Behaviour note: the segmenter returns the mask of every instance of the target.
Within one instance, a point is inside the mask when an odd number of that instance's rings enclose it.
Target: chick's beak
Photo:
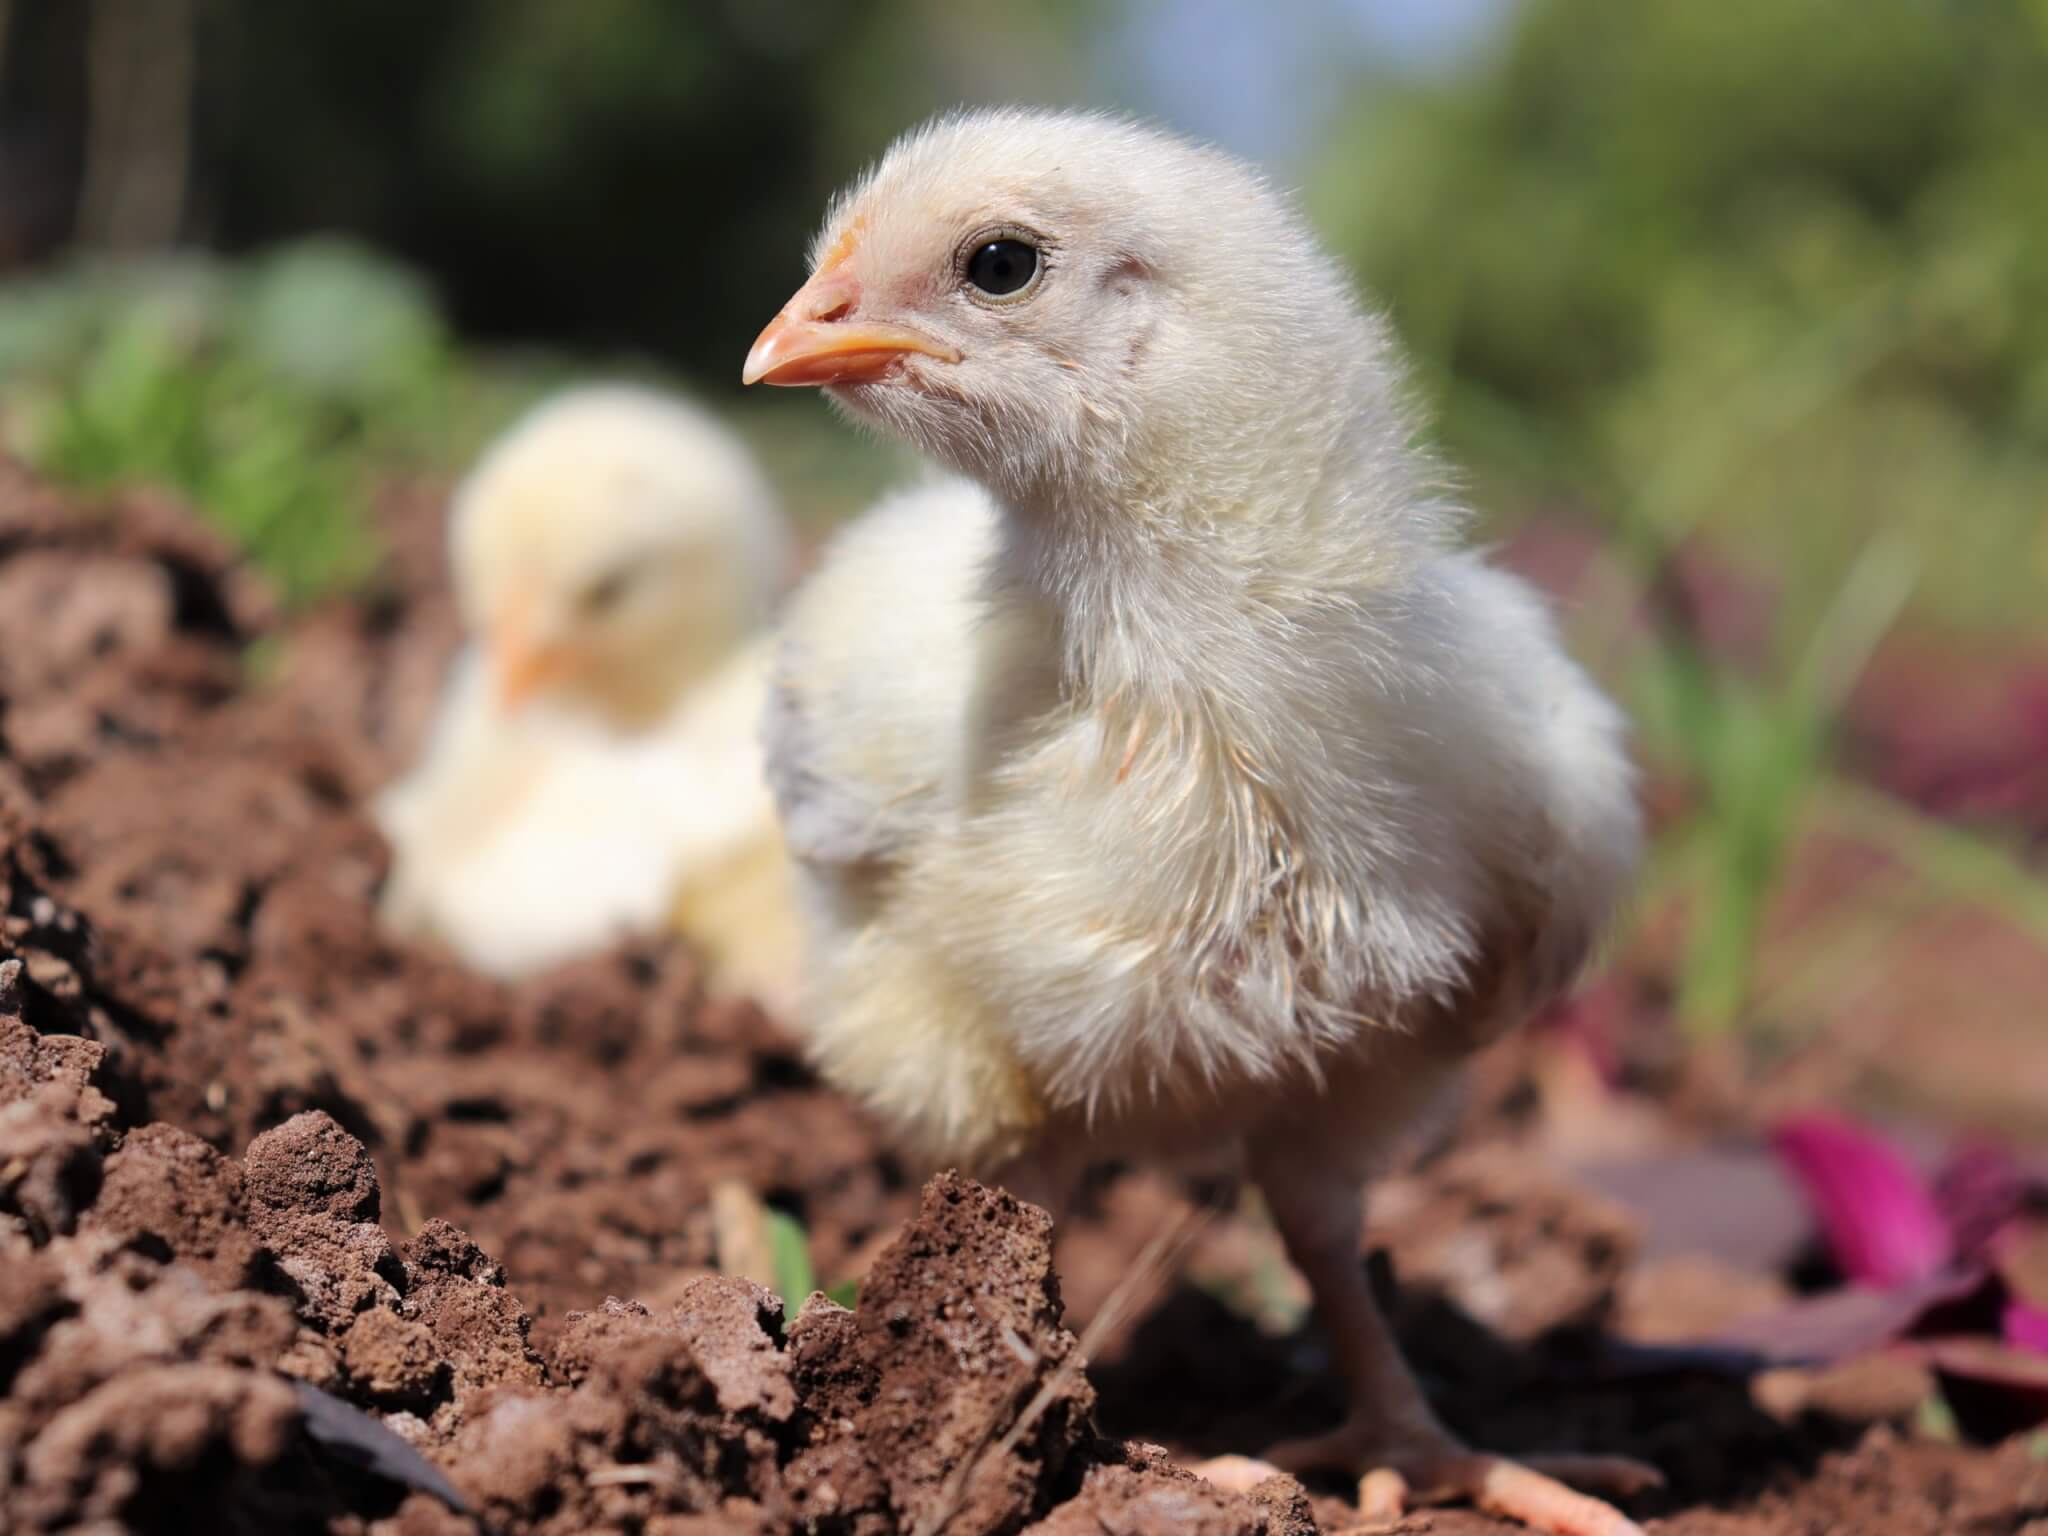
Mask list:
[[[496,701],[500,713],[512,713],[540,692],[577,671],[582,661],[577,652],[564,645],[535,645],[520,630],[505,628],[495,633],[488,647]]]
[[[913,328],[859,319],[860,284],[843,266],[827,266],[812,277],[759,335],[744,364],[742,379],[748,385],[809,386],[876,381],[907,355],[916,354],[952,363],[959,360],[959,351]]]

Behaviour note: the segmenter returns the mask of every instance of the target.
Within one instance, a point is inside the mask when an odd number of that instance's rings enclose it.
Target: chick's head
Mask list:
[[[1146,127],[1102,116],[1001,110],[945,117],[905,137],[833,206],[813,247],[810,278],[762,333],[744,365],[745,382],[823,386],[835,401],[1020,504],[1049,498],[1101,503],[1104,490],[1125,504],[1197,479],[1208,509],[1248,500],[1335,443],[1362,390],[1390,399],[1393,379],[1382,336],[1290,206],[1249,168],[1219,152]]]
[[[746,450],[723,428],[679,401],[634,388],[581,388],[543,403],[489,448],[455,495],[450,554],[464,623],[487,650],[497,698],[504,709],[546,697],[632,719],[657,711],[683,686],[706,673],[765,617],[786,560],[785,533],[774,497]]]

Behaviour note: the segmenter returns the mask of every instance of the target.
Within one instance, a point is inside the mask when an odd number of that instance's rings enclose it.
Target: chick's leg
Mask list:
[[[1471,1450],[1444,1428],[1428,1405],[1370,1291],[1359,1254],[1363,1212],[1358,1188],[1288,1157],[1284,1167],[1254,1165],[1254,1172],[1292,1260],[1306,1280],[1348,1388],[1349,1410],[1344,1424],[1328,1434],[1275,1447],[1265,1459],[1286,1471],[1339,1467],[1361,1475],[1361,1512],[1371,1518],[1393,1518],[1411,1502],[1460,1499],[1554,1536],[1640,1536],[1640,1528],[1609,1505],[1566,1486],[1573,1482],[1626,1495],[1662,1481],[1654,1469],[1619,1457],[1538,1457],[1519,1462]]]

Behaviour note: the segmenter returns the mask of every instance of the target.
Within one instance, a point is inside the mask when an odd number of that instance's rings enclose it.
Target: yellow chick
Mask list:
[[[747,450],[718,423],[684,402],[635,387],[580,387],[541,404],[488,449],[454,496],[449,533],[460,612],[473,639],[454,662],[437,722],[419,764],[373,807],[394,854],[381,912],[394,930],[438,938],[477,970],[512,977],[673,921],[706,949],[722,981],[786,1004],[797,944],[785,859],[763,777],[757,731],[770,652],[761,631],[789,559],[789,538],[777,501]]]
[[[1284,1467],[1368,1470],[1370,1513],[1398,1512],[1411,1489],[1464,1496],[1546,1531],[1612,1536],[1638,1528],[1566,1482],[1628,1492],[1657,1477],[1641,1464],[1597,1456],[1512,1461],[1468,1449],[1437,1421],[1375,1307],[1360,1260],[1362,1189],[1397,1137],[1441,1101],[1463,1058],[1569,985],[1623,894],[1639,843],[1621,716],[1563,651],[1539,597],[1458,544],[1465,515],[1415,435],[1393,342],[1287,202],[1245,165],[1162,133],[1104,117],[1001,111],[947,117],[908,136],[834,205],[815,244],[810,278],[758,338],[744,380],[823,387],[834,403],[967,477],[897,498],[842,534],[790,613],[767,714],[768,769],[812,913],[810,1028],[821,1067],[931,1154],[978,1168],[1055,1207],[1090,1160],[1233,1152],[1261,1190],[1316,1302],[1349,1385],[1350,1417],[1333,1433],[1269,1452]]]

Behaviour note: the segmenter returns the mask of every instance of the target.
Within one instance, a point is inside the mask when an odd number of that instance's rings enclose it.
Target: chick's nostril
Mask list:
[[[861,286],[850,274],[842,270],[814,277],[793,303],[795,318],[809,323],[824,324],[843,322],[853,318],[861,297]]]

